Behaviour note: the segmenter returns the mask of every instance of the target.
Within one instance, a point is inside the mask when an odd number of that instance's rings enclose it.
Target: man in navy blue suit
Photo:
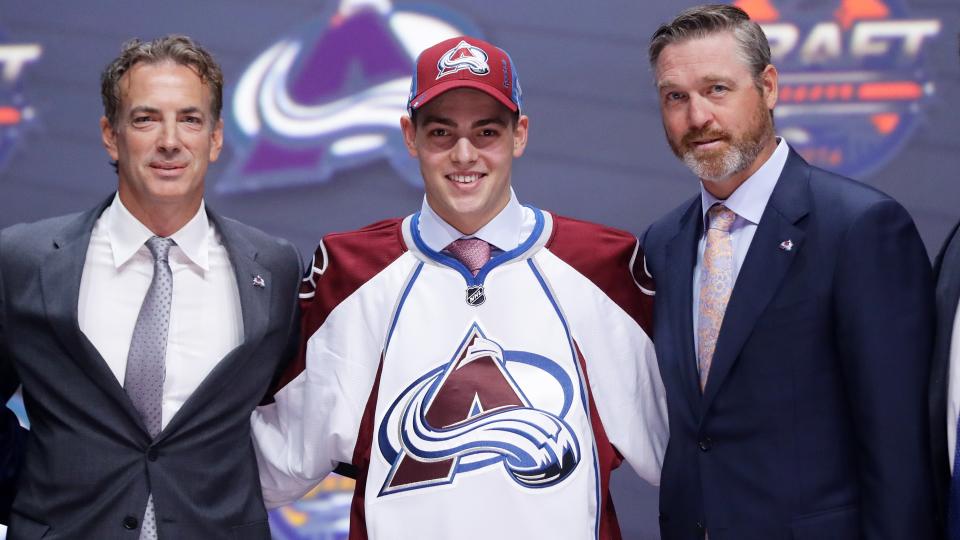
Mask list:
[[[0,406],[0,523],[6,524],[8,519],[10,509],[15,493],[16,484],[25,447],[26,430],[20,427],[17,417],[10,409],[4,406]]]
[[[949,233],[935,261],[934,268],[936,283],[936,334],[931,372],[930,411],[931,443],[937,499],[938,517],[945,526],[949,518],[949,540],[960,540],[960,479],[953,479],[960,475],[956,467],[958,423],[960,415],[960,320],[957,316],[960,297],[960,222]]]
[[[938,516],[944,524],[949,518],[950,540],[960,538],[960,522],[960,482],[952,481],[957,448],[958,418],[960,414],[960,319],[956,316],[960,299],[960,236],[957,224],[949,234],[935,262],[937,323],[931,379],[930,400],[930,416],[931,442],[937,499]]]
[[[777,100],[778,78],[763,31],[738,7],[714,5],[691,8],[655,32],[649,46],[665,132],[672,151],[701,179],[699,194],[652,225],[643,238],[648,267],[657,282],[654,339],[667,396],[671,437],[663,465],[660,501],[663,540],[876,539],[925,539],[935,537],[933,490],[927,427],[927,389],[933,325],[933,289],[929,260],[911,218],[900,204],[875,189],[811,166],[774,133],[772,112]]]

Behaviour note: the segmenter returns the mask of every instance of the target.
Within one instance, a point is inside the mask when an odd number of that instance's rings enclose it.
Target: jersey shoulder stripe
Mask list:
[[[401,219],[387,219],[354,231],[329,234],[322,239],[316,250],[300,286],[300,346],[296,357],[287,367],[274,389],[274,394],[299,375],[305,368],[306,342],[323,324],[334,309],[367,282],[395,261],[407,251],[400,228]]]
[[[648,336],[652,335],[654,282],[646,267],[644,255],[637,238],[626,231],[553,214],[554,228],[545,248],[590,280],[639,324]]]

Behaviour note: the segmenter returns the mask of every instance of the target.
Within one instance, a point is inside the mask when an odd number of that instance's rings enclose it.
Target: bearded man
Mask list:
[[[933,294],[929,260],[912,220],[900,203],[869,187],[809,165],[774,132],[772,111],[777,100],[778,78],[763,31],[738,7],[716,5],[691,8],[654,32],[649,49],[665,132],[672,150],[700,179],[700,194],[653,224],[642,239],[649,269],[656,281],[654,341],[668,402],[670,440],[665,457],[660,489],[661,535],[664,540],[805,538],[858,539],[934,538],[934,527],[926,394],[933,330]]]

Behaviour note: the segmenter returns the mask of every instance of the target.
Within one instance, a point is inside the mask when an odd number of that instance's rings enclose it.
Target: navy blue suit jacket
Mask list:
[[[933,361],[931,369],[930,409],[931,444],[937,500],[938,517],[941,525],[945,527],[947,502],[950,478],[948,455],[953,449],[948,448],[946,434],[947,421],[946,416],[949,369],[949,361],[953,324],[960,296],[960,236],[958,234],[959,223],[950,233],[935,261],[934,269],[936,282],[936,303],[937,319]]]
[[[656,281],[654,340],[667,393],[671,437],[664,461],[660,491],[661,531],[663,540],[694,540],[708,531],[710,540],[845,539],[925,539],[934,537],[933,494],[928,436],[927,393],[933,332],[933,287],[929,259],[912,221],[902,206],[873,188],[810,166],[792,150],[741,268],[724,317],[705,392],[699,390],[692,327],[692,283],[698,239],[703,228],[699,195],[652,225],[643,238],[647,264]]]

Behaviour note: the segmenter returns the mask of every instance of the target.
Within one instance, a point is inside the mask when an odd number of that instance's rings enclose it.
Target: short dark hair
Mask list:
[[[223,73],[211,54],[187,36],[179,35],[169,35],[149,41],[134,39],[122,44],[121,54],[108,65],[101,74],[101,95],[104,108],[104,114],[112,128],[116,129],[120,103],[120,89],[119,84],[124,74],[138,63],[155,64],[171,61],[179,65],[187,66],[194,70],[211,92],[211,108],[214,122],[219,121],[222,105]]]
[[[661,25],[652,35],[648,51],[650,67],[655,70],[660,54],[666,46],[692,39],[701,38],[721,32],[732,32],[736,40],[741,58],[749,67],[755,82],[759,83],[761,75],[771,62],[771,55],[768,41],[762,29],[756,22],[752,21],[744,10],[734,6],[718,4],[708,4],[686,9],[669,23]]]

